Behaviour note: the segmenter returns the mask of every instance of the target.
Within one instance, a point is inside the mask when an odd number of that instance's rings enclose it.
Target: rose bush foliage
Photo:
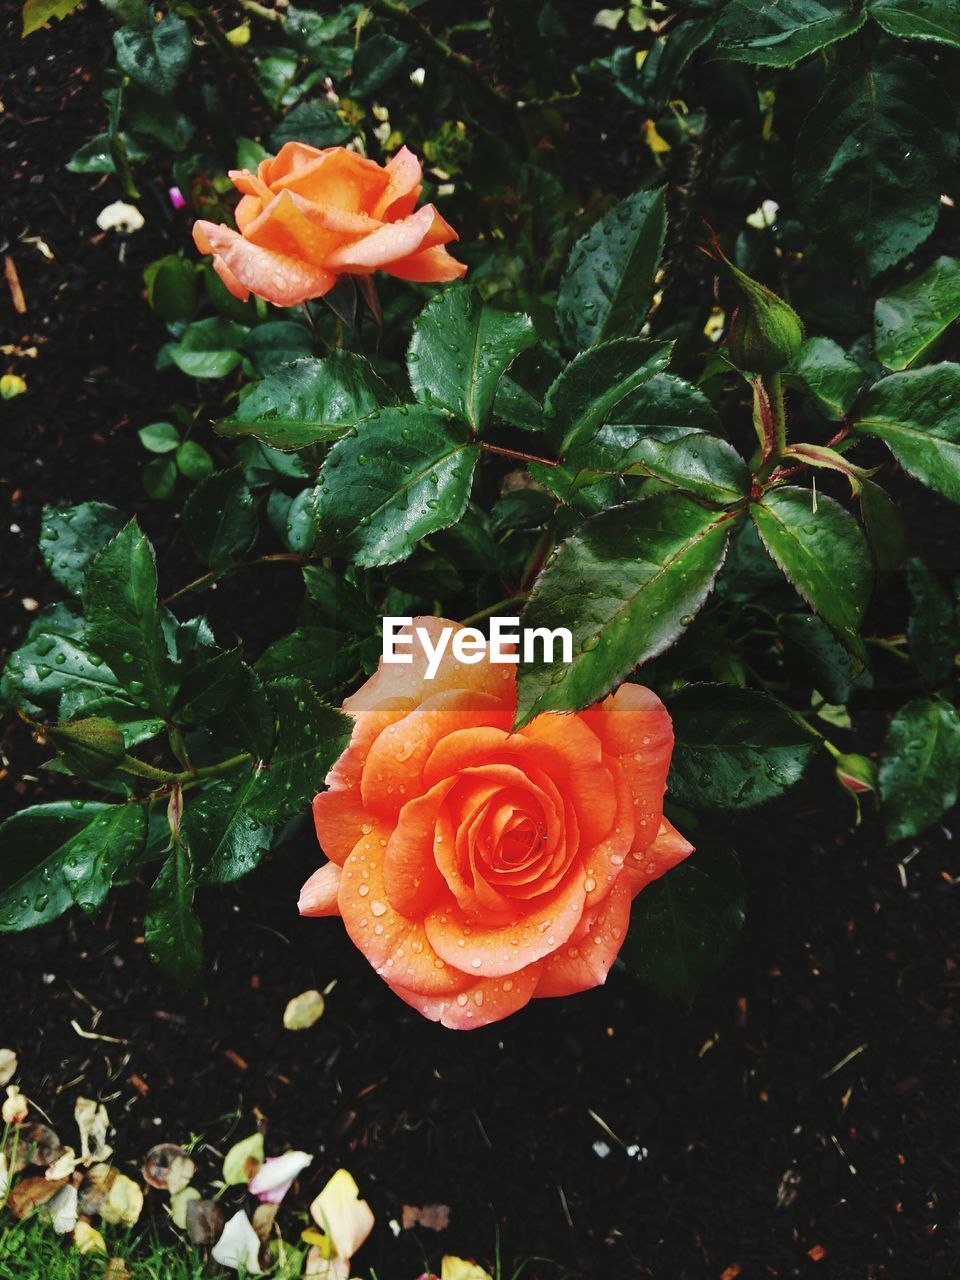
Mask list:
[[[960,31],[952,2],[770,6],[757,0],[681,0],[664,10],[496,2],[474,23],[393,3],[244,6],[243,20],[215,7],[108,0],[117,25],[103,131],[69,161],[78,182],[101,181],[114,199],[176,188],[167,253],[143,272],[171,397],[168,423],[134,419],[147,452],[142,509],[160,555],[130,515],[96,502],[45,513],[40,544],[56,585],[4,670],[3,697],[52,748],[67,798],[31,805],[4,824],[0,928],[48,922],[72,905],[94,910],[115,883],[152,876],[147,941],[171,974],[190,982],[201,974],[197,891],[241,876],[299,830],[322,778],[321,844],[338,867],[354,849],[323,834],[323,813],[363,791],[357,741],[385,613],[473,620],[518,611],[526,625],[572,628],[573,663],[519,665],[512,730],[524,742],[558,714],[587,732],[604,704],[654,689],[675,725],[667,815],[698,848],[636,898],[620,959],[660,991],[687,996],[736,938],[744,897],[736,856],[710,836],[717,816],[774,801],[813,769],[826,824],[879,814],[889,841],[914,838],[956,803],[960,770],[956,589],[930,557],[960,502],[960,260],[956,255]],[[294,631],[259,615],[237,641],[214,633],[204,616],[206,592],[273,571],[294,564],[303,592]],[[387,845],[401,826],[394,811],[351,813]],[[361,180],[347,195],[310,185],[325,166]],[[168,546],[177,510],[195,567],[186,573]],[[323,869],[306,904],[332,907],[335,871]],[[457,894],[459,864],[429,869],[439,893]],[[449,283],[461,270],[445,252],[455,226],[467,282]],[[419,928],[429,909],[393,886]],[[456,1018],[471,992],[459,986],[445,1015]]]

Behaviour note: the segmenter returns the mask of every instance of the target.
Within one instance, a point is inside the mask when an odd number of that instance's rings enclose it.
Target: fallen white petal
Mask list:
[[[91,1099],[80,1097],[76,1101],[74,1114],[81,1141],[81,1162],[87,1164],[99,1161],[107,1161],[112,1154],[112,1149],[106,1141],[106,1137],[109,1126],[108,1114],[104,1106]]]
[[[78,1220],[78,1192],[75,1186],[69,1184],[62,1187],[44,1208],[44,1214],[50,1218],[54,1232],[63,1235],[73,1232]]]
[[[135,232],[141,229],[144,225],[145,220],[139,209],[132,205],[122,201],[117,201],[103,208],[96,218],[97,226],[103,231],[114,231],[124,234]]]
[[[260,1242],[244,1210],[239,1210],[226,1224],[219,1240],[212,1249],[212,1258],[222,1265],[238,1271],[242,1268],[249,1274],[262,1274],[259,1262]]]
[[[299,1174],[313,1162],[313,1155],[300,1151],[290,1151],[278,1157],[268,1158],[248,1184],[248,1191],[262,1200],[273,1204],[279,1204]]]
[[[0,1050],[0,1087],[6,1086],[13,1078],[18,1068],[18,1059],[16,1053],[12,1050],[4,1048]]]

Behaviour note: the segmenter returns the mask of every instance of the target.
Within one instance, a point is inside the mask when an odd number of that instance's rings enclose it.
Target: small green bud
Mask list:
[[[876,790],[877,776],[876,764],[861,754],[839,754],[835,761],[836,776],[839,784],[855,796]]]
[[[86,779],[95,779],[107,776],[125,756],[125,747],[121,731],[114,721],[107,717],[93,717],[52,726],[42,726],[41,735],[58,750],[63,761],[75,776]]]
[[[738,269],[723,253],[714,236],[711,250],[704,250],[727,269],[742,298],[731,318],[726,345],[731,360],[744,372],[768,376],[779,373],[793,361],[805,337],[801,319],[789,305],[768,288]]]

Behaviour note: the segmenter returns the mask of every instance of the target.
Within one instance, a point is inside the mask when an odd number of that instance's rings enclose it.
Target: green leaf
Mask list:
[[[258,325],[250,331],[243,343],[243,351],[251,360],[259,374],[264,375],[274,372],[282,366],[299,360],[313,358],[314,340],[308,326],[287,319]]]
[[[324,100],[312,100],[296,105],[274,129],[270,138],[271,144],[278,150],[289,141],[301,142],[320,148],[334,147],[349,142],[354,130],[342,118],[335,103]]]
[[[18,931],[51,922],[75,904],[90,913],[102,903],[114,879],[139,856],[146,838],[147,823],[143,807],[138,804],[105,804],[86,801],[71,801],[36,805],[20,811],[0,825],[3,858],[0,862],[0,931]]]
[[[828,45],[857,31],[866,22],[866,14],[860,5],[849,0],[732,0],[723,10],[716,31],[716,52],[722,58],[763,66],[790,67]]]
[[[155,558],[152,546],[133,519],[98,553],[88,568],[83,586],[84,611],[86,619],[85,639],[90,650],[104,660],[136,703],[162,715],[169,710],[174,690],[174,671],[160,626]]]
[[[170,13],[158,23],[151,24],[148,28],[124,27],[114,33],[114,43],[119,68],[135,82],[150,91],[169,98],[174,93],[190,62],[193,48],[189,26],[183,19]]]
[[[196,266],[179,254],[170,254],[149,264],[143,274],[146,287],[148,304],[167,323],[188,319],[196,305]]]
[[[110,133],[104,132],[85,143],[75,152],[65,166],[70,173],[114,173],[116,168],[111,146]],[[131,164],[141,162],[147,158],[148,152],[137,140],[127,133],[120,133],[117,140]]]
[[[334,445],[318,477],[316,507],[318,532],[325,545],[365,566],[389,564],[407,557],[420,539],[459,520],[465,510],[479,450],[464,427],[436,411],[417,406],[381,409],[361,422],[358,429]]]
[[[361,653],[368,638],[348,637],[340,631],[321,626],[304,626],[272,642],[257,661],[256,670],[261,680],[268,681],[289,676],[306,677],[320,694],[327,694],[341,686],[362,668]]]
[[[588,473],[582,479],[589,479],[591,475],[610,473],[653,476],[702,498],[721,503],[736,502],[749,492],[750,476],[744,461],[732,446],[725,441],[704,432],[684,428],[656,427],[647,430],[618,425],[602,427],[591,440],[570,450],[565,461],[568,470]]]
[[[61,760],[76,777],[92,780],[104,777],[111,773],[126,754],[125,740],[118,726],[110,717],[91,717],[43,727],[43,737],[55,747]]]
[[[753,520],[768,552],[798,592],[833,629],[852,651],[862,656],[863,648],[858,629],[872,587],[872,568],[865,538],[856,520],[839,503],[821,494],[815,500],[812,490],[790,486],[771,490],[751,508]]]
[[[938,80],[918,60],[887,55],[858,66],[837,66],[822,98],[804,121],[795,149],[795,185],[801,208],[811,232],[837,257],[844,256],[870,279],[903,259],[932,232],[939,214],[939,198],[957,154],[956,111]]]
[[[891,721],[879,764],[879,785],[882,813],[890,840],[911,838],[919,834],[949,810],[957,802],[960,779],[960,716],[954,707],[940,699],[918,698],[902,708]]]
[[[478,431],[482,431],[489,419],[500,379],[516,356],[537,341],[532,321],[525,315],[500,311],[484,303],[478,293],[469,286],[443,290],[427,305],[417,320],[407,354],[407,365],[411,386],[418,400],[428,407],[446,409]]]
[[[849,698],[851,683],[855,675],[854,661],[849,653],[820,618],[805,614],[786,614],[779,619],[779,627],[789,668],[794,669],[833,705],[844,705]]]
[[[44,562],[54,578],[71,593],[79,595],[87,568],[94,555],[123,527],[124,520],[120,512],[108,504],[92,501],[61,510],[50,506],[43,507],[40,540],[40,547]]]
[[[746,809],[770,800],[798,782],[817,743],[816,737],[782,705],[764,693],[723,684],[690,684],[668,699],[667,706],[674,723],[675,743],[667,792],[677,803],[695,808]]]
[[[960,364],[943,363],[891,375],[874,384],[864,398],[856,425],[858,431],[882,439],[907,473],[955,502],[960,502]]]
[[[165,422],[158,422],[146,426],[138,430],[138,437],[146,450],[158,454],[164,454],[176,450],[180,443],[180,433],[175,425]]]
[[[42,709],[55,712],[62,695],[68,691],[82,691],[91,698],[115,695],[120,691],[116,678],[99,656],[89,651],[80,638],[40,627],[8,658],[0,688],[3,703],[8,707],[22,706],[31,711]]]
[[[170,357],[179,369],[187,375],[197,378],[215,378],[225,376],[241,361],[240,347],[247,332],[246,327],[221,317],[211,317],[188,325],[179,342],[169,348]]]
[[[270,683],[267,689],[275,704],[277,716],[277,743],[268,768],[259,775],[259,783],[247,800],[247,813],[262,822],[274,824],[297,813],[305,813],[333,763],[348,745],[353,725],[351,718],[325,704],[307,679],[287,678]]]
[[[564,367],[564,361],[554,349],[540,342],[519,355],[498,385],[493,410],[495,417],[526,430],[542,430],[544,426],[543,397]]]
[[[402,65],[410,46],[383,32],[378,32],[361,42],[354,55],[352,73],[348,91],[351,98],[363,98],[380,90],[399,70]]]
[[[804,387],[825,416],[834,421],[841,421],[849,412],[866,380],[865,371],[837,343],[827,338],[816,337],[805,340],[786,374],[787,381]]]
[[[874,330],[876,357],[887,367],[894,370],[903,370],[925,362],[946,332],[960,317],[960,259],[940,256],[919,275],[893,291],[877,299],[874,312]]]
[[[930,40],[960,48],[960,13],[954,0],[869,0],[868,9],[871,15],[889,34],[902,39]]]
[[[926,684],[933,686],[941,684],[951,676],[955,667],[955,656],[960,648],[960,633],[957,622],[957,610],[954,600],[932,572],[918,558],[911,558],[907,565],[907,581],[912,603],[907,629],[911,659]]]
[[[634,335],[641,329],[650,304],[653,280],[663,250],[666,228],[664,190],[640,190],[614,206],[575,244],[558,290],[557,321],[563,339],[569,349],[580,351],[610,339]]]
[[[61,20],[66,17],[77,8],[82,0],[25,0],[22,13],[22,36],[26,37],[44,26],[53,19]]]
[[[375,410],[393,402],[395,398],[366,360],[350,353],[337,351],[323,360],[301,360],[268,375],[242,401],[233,416],[216,424],[217,433],[230,438],[252,436],[275,448],[292,451],[314,444],[335,440]]]
[[[882,572],[891,572],[900,568],[905,560],[907,539],[903,520],[896,502],[879,486],[871,481],[861,481],[859,499],[866,536],[876,568]]]
[[[232,882],[251,872],[270,849],[273,833],[272,826],[260,822],[247,812],[247,802],[259,783],[259,775],[238,769],[237,773],[204,788],[202,792],[189,800],[182,820],[181,833],[191,852],[198,881],[202,883],[224,884]]]
[[[268,760],[273,747],[275,727],[274,710],[260,680],[253,669],[242,663],[238,673],[239,684],[236,696],[206,726],[218,741],[228,742],[239,750],[250,752],[258,760]]]
[[[609,692],[636,666],[668,648],[705,601],[723,560],[732,521],[729,515],[706,510],[692,499],[676,494],[664,494],[603,512],[587,521],[555,551],[538,578],[521,618],[523,627],[569,628],[572,636],[572,663],[565,663],[558,645],[552,662],[521,662],[519,669],[518,726],[542,711],[571,711],[588,706]]]
[[[665,369],[671,355],[672,343],[631,338],[618,338],[591,348],[576,357],[561,373],[547,392],[544,404],[547,429],[561,454],[594,434],[599,427],[610,421],[621,421],[619,414],[621,404],[637,387]]]
[[[183,505],[183,526],[187,539],[198,558],[212,569],[222,569],[234,563],[250,550],[257,537],[257,518],[252,495],[238,466],[228,470],[216,472],[200,482]]]
[[[168,498],[173,492],[176,486],[177,468],[173,459],[168,457],[159,457],[153,459],[145,465],[142,475],[144,489],[150,497],[156,500],[162,500]]]
[[[187,440],[180,445],[176,452],[176,465],[179,470],[186,478],[196,481],[202,480],[212,474],[215,465],[210,454],[203,446],[192,440]]]
[[[241,649],[237,648],[227,651],[214,651],[188,668],[183,678],[173,706],[174,717],[179,724],[200,724],[224,711],[236,700],[242,697],[247,686]]]
[[[190,854],[181,836],[163,864],[149,894],[144,929],[149,955],[159,965],[163,975],[184,988],[195,989],[200,985],[202,963],[202,929],[193,907],[196,884],[193,874]]]
[[[661,878],[646,886],[634,901],[629,932],[620,956],[629,970],[648,986],[664,996],[677,996],[691,1003],[703,979],[720,964],[732,948],[742,928],[744,917],[744,888],[736,855],[721,847],[700,848]]]

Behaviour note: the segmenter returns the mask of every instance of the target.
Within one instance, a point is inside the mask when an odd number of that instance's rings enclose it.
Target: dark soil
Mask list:
[[[201,899],[210,976],[205,1000],[187,998],[159,984],[141,940],[143,887],[122,890],[103,913],[0,941],[0,1042],[21,1055],[25,1086],[69,1142],[77,1093],[104,1098],[116,1127],[117,1158],[135,1165],[152,1143],[200,1134],[218,1152],[262,1123],[270,1152],[290,1144],[318,1154],[300,1189],[303,1205],[340,1163],[351,1169],[378,1215],[378,1228],[359,1259],[384,1279],[411,1277],[446,1250],[493,1262],[497,1231],[505,1264],[546,1254],[575,1276],[672,1280],[806,1276],[924,1280],[960,1275],[960,1115],[958,1109],[957,851],[943,829],[912,849],[888,850],[872,821],[854,837],[836,817],[798,813],[796,798],[743,820],[726,833],[741,853],[749,893],[744,939],[690,1011],[648,995],[618,971],[604,990],[562,1002],[540,1002],[504,1024],[467,1035],[442,1031],[409,1012],[368,968],[336,922],[298,920],[293,903],[318,851],[307,832],[239,886]],[[119,194],[114,183],[64,173],[66,158],[104,124],[98,89],[108,50],[107,25],[93,12],[19,45],[11,26],[1,55],[8,61],[4,251],[14,257],[29,310],[17,317],[3,297],[5,342],[37,356],[3,355],[3,368],[27,377],[29,394],[3,406],[3,643],[17,640],[30,616],[22,602],[57,598],[35,552],[41,505],[97,497],[139,514],[174,566],[178,557],[167,506],[147,502],[140,485],[136,426],[168,415],[169,382],[152,371],[163,328],[140,300],[140,272],[168,246],[171,214],[160,189],[145,188],[146,229],[124,243],[96,232],[96,213]],[[9,809],[45,794],[31,772],[42,757],[20,727],[10,724],[5,742]],[[307,1033],[284,1032],[281,1011],[292,994],[336,981],[324,1018]],[[403,1205],[450,1204],[452,1224],[444,1234],[389,1231]],[[271,579],[270,609],[285,608],[283,578]],[[218,1171],[218,1156],[203,1150],[201,1185]],[[535,1261],[525,1275],[549,1277],[558,1271]],[[258,598],[240,594],[233,607],[256,611]],[[814,776],[804,797],[833,785]],[[54,255],[50,262],[28,238],[40,237]]]

